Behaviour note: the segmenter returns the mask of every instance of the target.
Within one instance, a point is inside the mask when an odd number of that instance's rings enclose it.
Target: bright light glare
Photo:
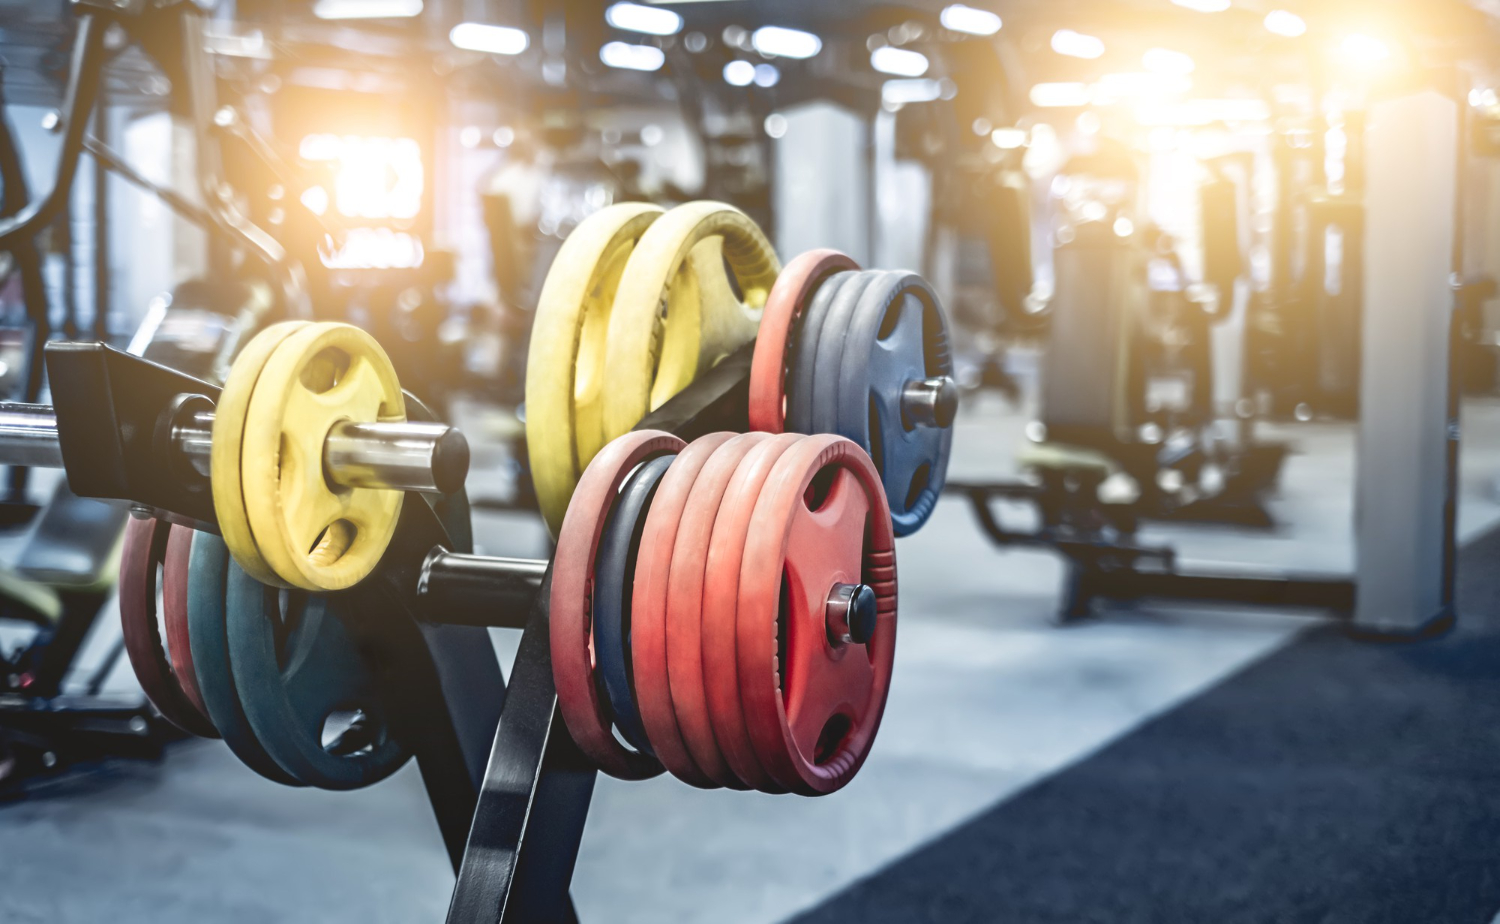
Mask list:
[[[991,134],[992,143],[998,148],[1006,150],[1018,149],[1025,146],[1027,141],[1027,133],[1025,129],[1017,128],[1000,128],[994,130]]]
[[[384,228],[355,227],[348,230],[342,246],[336,250],[320,247],[320,259],[324,266],[337,269],[406,269],[418,267],[423,263],[424,250],[420,240],[411,234]]]
[[[301,203],[316,215],[321,216],[326,214],[329,204],[329,197],[327,191],[321,186],[312,186],[305,190],[300,197]]]
[[[455,25],[448,35],[452,44],[461,49],[491,54],[516,55],[526,50],[529,45],[529,37],[524,30],[503,26],[472,22],[466,22]]]
[[[1084,83],[1072,82],[1058,82],[1056,83],[1040,83],[1033,86],[1029,94],[1031,102],[1038,107],[1049,108],[1065,108],[1087,106],[1091,98],[1090,87]]]
[[[940,81],[929,79],[898,79],[885,81],[882,87],[882,101],[892,105],[935,101],[942,96],[942,86]]]
[[[775,66],[767,63],[756,64],[754,70],[754,81],[757,86],[767,88],[774,86],[779,82],[780,72]]]
[[[1080,33],[1073,30],[1064,29],[1056,32],[1051,38],[1051,46],[1054,51],[1063,55],[1084,59],[1097,59],[1105,53],[1105,43],[1097,37]]]
[[[1164,97],[1186,93],[1192,86],[1192,80],[1185,76],[1168,77],[1157,74],[1142,72],[1116,72],[1102,75],[1094,89],[1093,103],[1105,105],[1124,99],[1148,97]]]
[[[367,219],[412,219],[419,213],[423,191],[424,175],[420,145],[412,138],[367,137],[346,135],[313,134],[304,137],[298,148],[302,159],[315,162],[331,162],[334,168],[334,203],[339,213],[345,217]],[[304,192],[303,201],[311,207]]]
[[[800,30],[774,26],[764,26],[756,30],[752,35],[752,43],[754,48],[763,54],[799,59],[809,58],[819,53],[822,47],[821,39],[817,35]]]
[[[882,46],[871,53],[871,65],[876,71],[901,77],[920,77],[927,72],[929,65],[927,57],[919,52],[887,46]]]
[[[1273,10],[1267,14],[1264,20],[1264,27],[1272,33],[1283,37],[1294,38],[1304,35],[1307,30],[1307,25],[1303,18],[1294,13],[1284,10]]]
[[[1226,11],[1232,6],[1232,0],[1173,0],[1174,4],[1196,11],[1208,13]]]
[[[600,51],[600,58],[603,63],[611,67],[643,71],[655,71],[663,66],[665,58],[662,50],[653,46],[638,45],[615,41],[605,44]]]
[[[943,9],[940,15],[940,24],[950,30],[981,36],[993,35],[1003,27],[1001,17],[990,11],[978,9],[961,4],[954,4]]]
[[[748,86],[755,78],[755,67],[750,61],[736,60],[726,64],[723,69],[724,80],[731,85],[741,87]]]
[[[1136,110],[1137,121],[1144,126],[1202,126],[1222,122],[1230,123],[1261,122],[1270,119],[1270,109],[1263,100],[1247,98],[1225,98],[1221,99],[1193,99],[1178,103],[1156,102],[1143,103]]]
[[[1387,44],[1379,39],[1363,34],[1353,34],[1346,37],[1339,46],[1340,54],[1349,62],[1364,65],[1373,65],[1387,60],[1391,53]]]
[[[605,17],[608,24],[618,29],[647,34],[664,36],[676,34],[683,27],[683,20],[680,15],[670,10],[627,2],[619,2],[606,9]]]
[[[1170,77],[1186,76],[1195,70],[1195,63],[1190,55],[1164,48],[1152,48],[1143,55],[1143,66],[1152,73]]]
[[[326,20],[385,18],[406,18],[418,16],[423,10],[423,0],[319,0],[313,7],[313,13],[318,18]]]

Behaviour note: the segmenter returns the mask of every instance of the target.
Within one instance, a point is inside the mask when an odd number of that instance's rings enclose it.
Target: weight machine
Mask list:
[[[1068,561],[1062,621],[1091,614],[1096,603],[1156,600],[1314,609],[1351,622],[1358,632],[1406,636],[1442,631],[1452,623],[1459,423],[1454,355],[1463,335],[1453,316],[1471,294],[1453,283],[1462,246],[1455,230],[1464,115],[1451,96],[1431,90],[1372,103],[1366,124],[1361,279],[1364,303],[1359,364],[1381,374],[1360,376],[1358,403],[1365,410],[1359,431],[1355,529],[1356,567],[1352,575],[1204,571],[1180,566],[1174,548],[1135,543],[1136,512],[1128,505],[1102,503],[1098,490],[1115,466],[1102,452],[1067,445],[1032,455],[1041,483],[948,483],[947,490],[969,500],[984,532],[998,546],[1051,547]],[[1058,292],[1052,320],[1054,335],[1070,350],[1093,349],[1092,358],[1059,366],[1055,389],[1069,396],[1068,417],[1048,421],[1047,438],[1072,443],[1080,423],[1091,429],[1110,419],[1124,396],[1104,383],[1079,391],[1079,376],[1109,377],[1114,346],[1123,342],[1118,325],[1130,300],[1143,298],[1144,279],[1119,228],[1104,220],[1069,229],[1073,239],[1058,249]],[[1006,528],[991,504],[1005,499],[1031,502],[1038,510],[1041,528],[1027,533]],[[1102,316],[1067,324],[1069,302],[1100,307]]]

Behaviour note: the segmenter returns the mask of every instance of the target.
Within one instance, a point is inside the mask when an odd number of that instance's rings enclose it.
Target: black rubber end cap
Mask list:
[[[438,441],[433,451],[432,460],[433,482],[439,492],[445,494],[453,494],[464,488],[470,464],[470,450],[466,438],[458,428],[450,428]]]
[[[934,402],[933,410],[935,425],[940,428],[947,428],[952,426],[956,418],[960,396],[958,387],[952,376],[944,376]]]
[[[854,589],[849,606],[848,615],[849,637],[854,644],[867,644],[875,633],[878,621],[878,597],[870,586],[861,584]]]

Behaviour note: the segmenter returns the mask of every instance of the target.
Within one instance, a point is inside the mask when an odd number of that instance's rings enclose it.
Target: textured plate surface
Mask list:
[[[710,541],[722,499],[740,462],[758,445],[775,437],[764,433],[745,433],[726,441],[713,452],[694,481],[682,513],[674,543],[667,594],[666,621],[668,676],[675,718],[694,765],[718,785],[738,789],[748,788],[748,783],[731,769],[716,737],[708,701],[703,624],[706,595],[711,591],[705,581]]]
[[[676,458],[663,477],[648,512],[640,543],[633,584],[631,652],[636,703],[655,754],[669,772],[692,785],[708,788],[718,785],[695,764],[676,720],[668,674],[667,629],[668,587],[672,564],[672,554],[686,502],[697,477],[712,454],[736,434],[714,432],[692,442]]]
[[[778,458],[807,437],[799,434],[778,434],[755,446],[738,464],[720,502],[709,545],[706,563],[702,618],[703,671],[710,717],[718,744],[734,774],[754,789],[772,793],[786,791],[764,768],[755,753],[741,708],[737,647],[737,606],[739,578],[747,534],[752,528],[757,499]]]
[[[810,437],[781,456],[759,495],[743,553],[737,601],[739,684],[745,719],[758,756],[771,775],[789,789],[811,795],[833,792],[849,783],[869,753],[884,710],[894,657],[897,600],[893,533],[878,476],[865,453],[847,439],[821,435]],[[835,585],[865,583],[876,593],[876,629],[867,644],[830,640],[826,604]]]

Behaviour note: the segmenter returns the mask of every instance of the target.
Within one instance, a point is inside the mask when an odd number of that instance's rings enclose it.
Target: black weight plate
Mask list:
[[[212,722],[235,755],[250,768],[268,779],[289,785],[303,785],[274,761],[260,744],[246,717],[239,698],[231,667],[226,620],[227,585],[231,559],[222,538],[200,530],[194,534],[190,558],[191,570],[188,599],[189,638],[199,689]]]
[[[805,311],[797,320],[793,342],[788,358],[790,366],[786,380],[787,391],[785,429],[789,432],[814,433],[812,418],[813,413],[815,361],[824,322],[835,296],[847,282],[862,274],[856,271],[847,271],[833,274],[821,284]]]
[[[233,679],[246,717],[259,743],[274,761],[305,784],[339,791],[370,785],[390,775],[410,757],[410,752],[392,736],[381,696],[379,668],[368,661],[349,624],[359,616],[352,595],[318,595],[264,586],[233,563],[229,567],[226,625]]]
[[[838,375],[836,432],[864,446],[880,471],[897,536],[909,535],[921,527],[931,515],[944,483],[952,442],[953,426],[909,425],[902,412],[902,391],[908,382],[953,374],[946,320],[936,295],[924,279],[912,273],[887,273],[865,289],[850,319],[838,358],[821,371]]]
[[[657,487],[676,455],[665,455],[646,461],[626,480],[606,521],[596,556],[593,604],[594,634],[598,675],[611,708],[615,726],[628,743],[638,750],[653,754],[635,701],[631,674],[630,623],[634,568],[647,513]]]

